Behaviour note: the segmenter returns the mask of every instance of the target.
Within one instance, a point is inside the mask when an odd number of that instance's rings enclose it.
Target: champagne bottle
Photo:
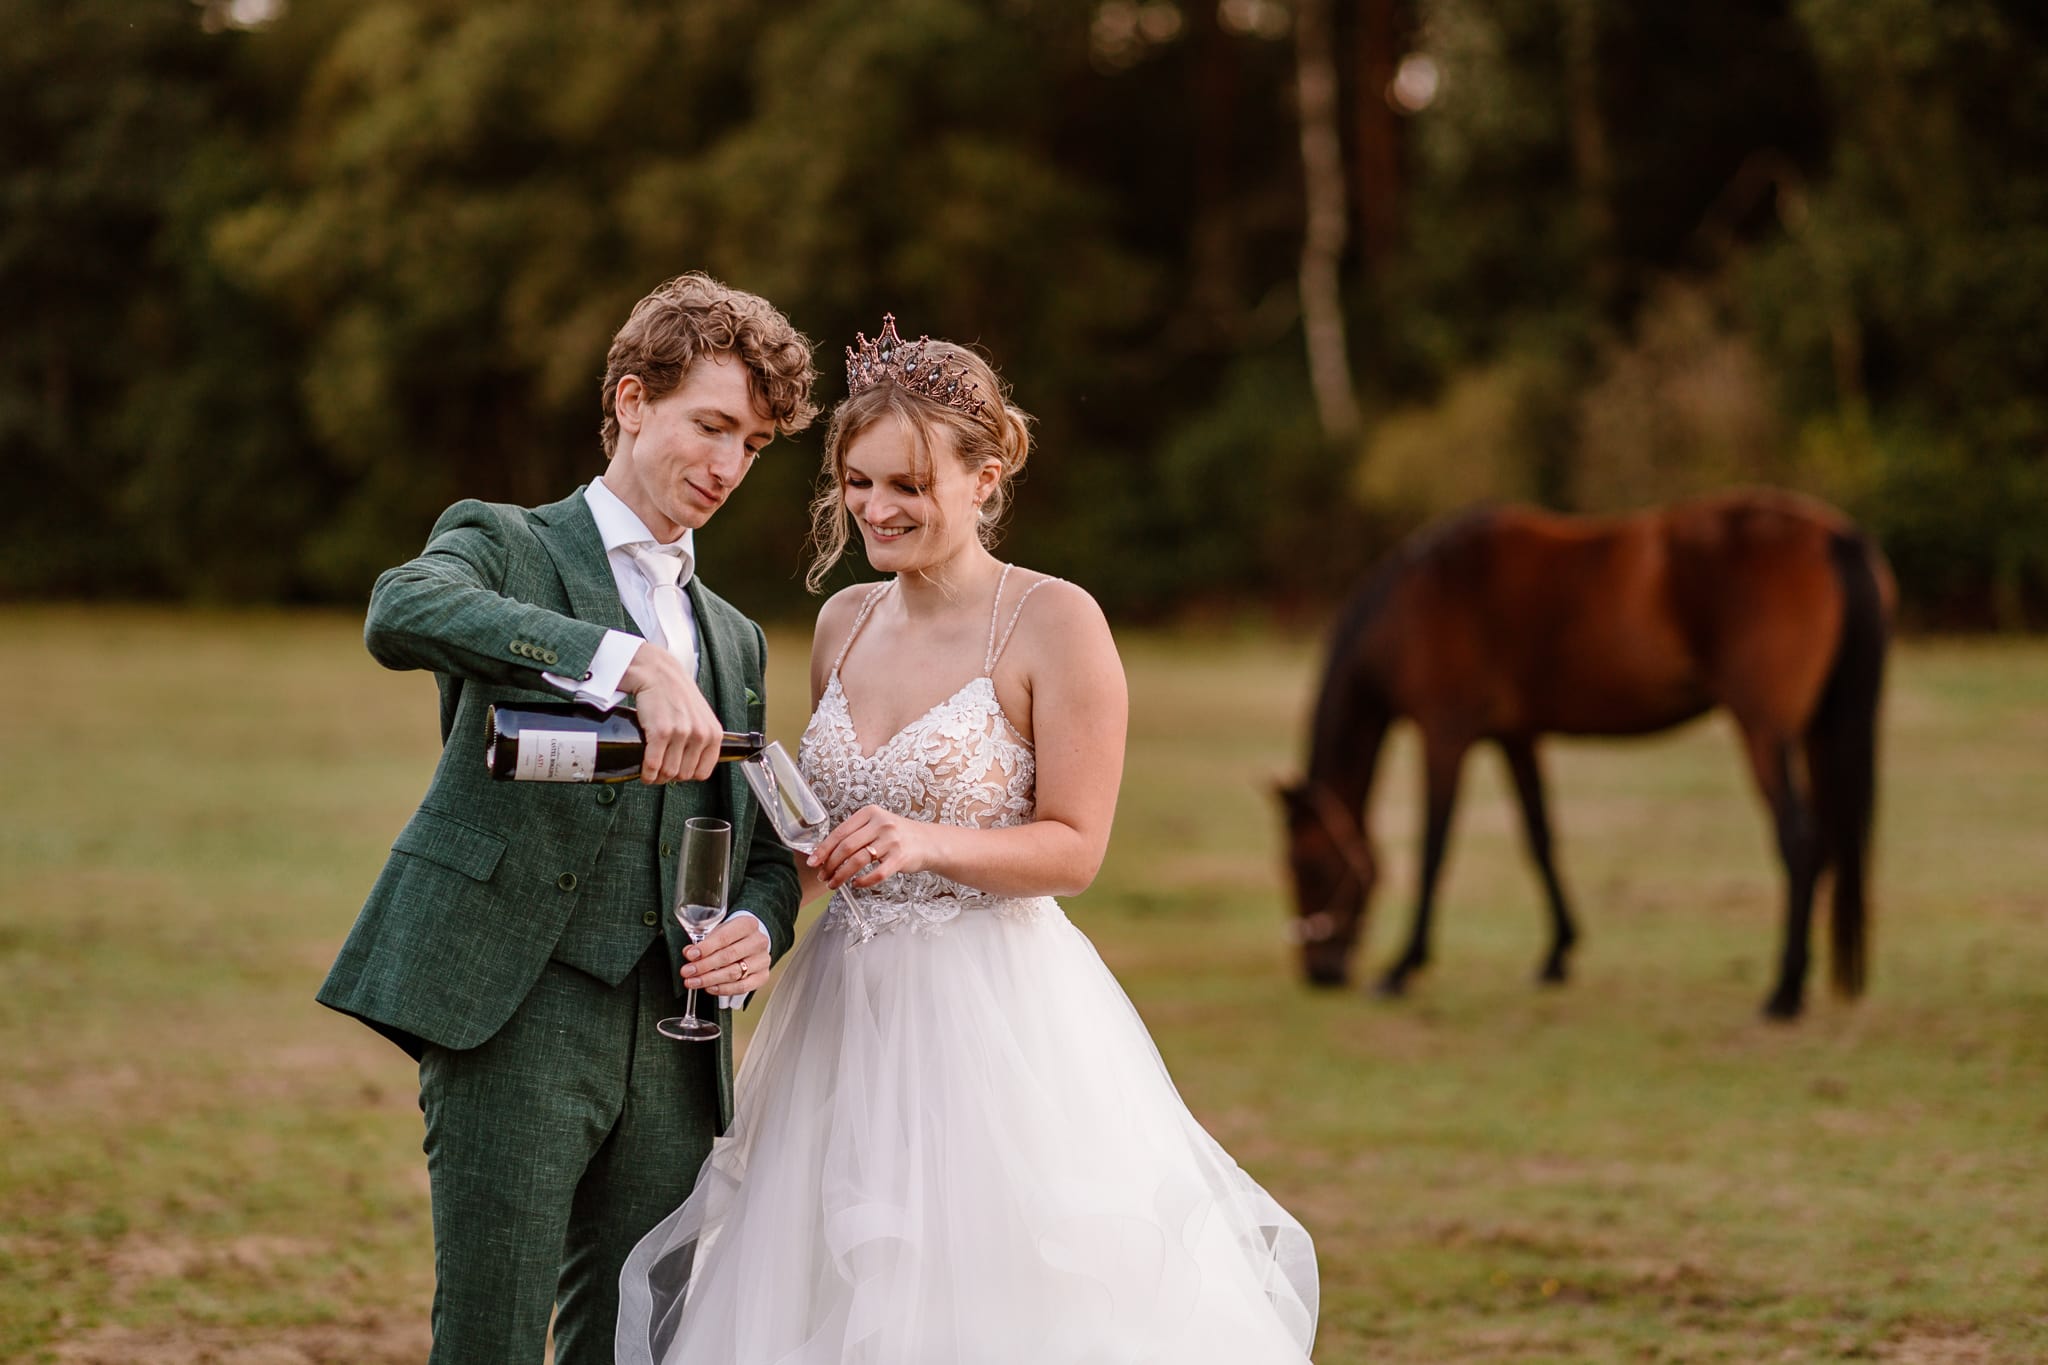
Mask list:
[[[486,763],[493,780],[618,783],[638,779],[643,765],[646,740],[633,709],[621,707],[607,712],[577,702],[494,704],[487,709]],[[723,732],[719,762],[751,758],[765,748],[766,738],[761,732]]]

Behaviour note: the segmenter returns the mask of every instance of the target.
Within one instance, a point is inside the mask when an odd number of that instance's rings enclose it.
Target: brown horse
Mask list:
[[[1419,896],[1407,949],[1382,978],[1381,991],[1395,995],[1428,960],[1431,912],[1464,758],[1475,742],[1493,740],[1506,755],[1554,930],[1540,980],[1562,982],[1576,933],[1555,868],[1536,745],[1539,735],[1636,735],[1667,729],[1723,705],[1739,724],[1750,768],[1773,818],[1788,889],[1780,972],[1765,1012],[1788,1019],[1801,1011],[1815,889],[1822,873],[1833,872],[1831,972],[1838,991],[1854,997],[1865,985],[1867,849],[1875,794],[1875,726],[1895,591],[1883,556],[1834,508],[1787,493],[1756,491],[1710,496],[1613,519],[1568,517],[1523,507],[1483,508],[1448,519],[1409,540],[1345,606],[1335,630],[1315,712],[1307,778],[1281,790],[1306,974],[1314,984],[1343,985],[1378,870],[1363,813],[1388,725],[1405,716],[1422,730],[1427,807]]]

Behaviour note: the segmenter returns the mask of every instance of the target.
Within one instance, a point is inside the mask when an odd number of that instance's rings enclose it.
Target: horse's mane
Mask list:
[[[1326,659],[1316,706],[1313,746],[1318,749],[1340,719],[1344,706],[1361,694],[1383,704],[1386,699],[1380,680],[1357,668],[1362,640],[1387,608],[1400,584],[1417,568],[1490,523],[1499,509],[1496,504],[1482,502],[1434,521],[1404,539],[1389,553],[1342,605],[1329,634]]]
[[[1414,569],[1493,520],[1499,508],[1493,503],[1480,503],[1434,521],[1409,536],[1392,550],[1343,604],[1331,629],[1323,685],[1326,691],[1358,638],[1369,630],[1386,608],[1398,585]]]

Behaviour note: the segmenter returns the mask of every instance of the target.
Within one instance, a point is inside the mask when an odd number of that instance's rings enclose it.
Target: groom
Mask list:
[[[732,998],[757,989],[793,937],[799,883],[789,857],[757,823],[735,767],[715,768],[720,731],[762,729],[765,645],[761,630],[695,577],[693,532],[719,510],[775,433],[800,431],[814,415],[810,345],[767,301],[691,273],[643,298],[612,342],[602,394],[605,473],[561,501],[534,509],[463,501],[442,514],[422,555],[377,580],[364,633],[371,653],[387,667],[435,672],[444,751],[423,802],[404,829],[317,998],[383,1032],[418,1060],[435,1235],[434,1365],[540,1365],[552,1316],[561,1365],[594,1365],[611,1360],[619,1267],[639,1237],[683,1201],[731,1106],[730,1028],[712,1046],[667,1040],[653,1029],[689,984]],[[630,693],[648,740],[642,783],[613,787],[491,781],[484,760],[486,706],[569,695],[606,707]],[[684,822],[702,814],[733,822],[733,916],[693,948],[669,914]]]

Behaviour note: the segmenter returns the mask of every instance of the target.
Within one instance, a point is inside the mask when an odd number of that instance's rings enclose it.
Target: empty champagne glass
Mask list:
[[[742,763],[742,774],[779,839],[794,851],[808,856],[829,833],[831,822],[822,801],[803,778],[794,760],[779,742],[771,742]]]
[[[742,774],[779,839],[796,853],[809,856],[828,835],[833,824],[821,799],[803,777],[794,759],[779,742],[772,742],[741,763]],[[847,900],[846,910],[859,941],[869,937],[868,919],[862,912],[858,896],[850,886],[842,888]]]
[[[693,818],[687,821],[677,876],[675,915],[693,943],[701,942],[726,916],[732,830],[729,821],[712,818]],[[721,1031],[717,1023],[697,1017],[695,1012],[696,986],[688,990],[684,1016],[659,1020],[656,1027],[667,1038],[686,1041],[705,1041],[718,1039]]]

